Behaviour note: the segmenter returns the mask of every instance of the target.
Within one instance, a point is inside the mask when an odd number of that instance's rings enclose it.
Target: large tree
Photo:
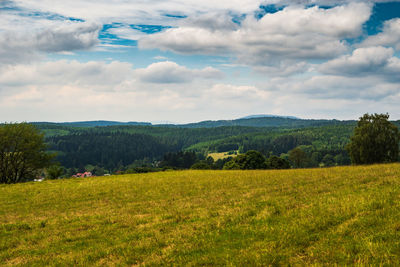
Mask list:
[[[308,157],[306,152],[301,149],[300,147],[296,147],[288,152],[289,156],[289,159],[293,164],[295,168],[299,168],[306,167],[308,161]]]
[[[350,142],[346,148],[349,153],[351,160],[353,164],[366,164],[390,162],[394,162],[398,161],[399,151],[399,141],[400,137],[398,128],[395,125],[388,121],[390,115],[386,114],[365,114],[360,119],[355,130]]]
[[[39,171],[49,165],[53,156],[47,153],[43,135],[32,125],[25,123],[5,124],[0,126],[0,183],[15,183],[32,180],[37,177]]]
[[[228,162],[224,165],[224,169],[241,169],[245,170],[254,169],[265,169],[267,168],[265,156],[264,158],[263,154],[258,151],[251,150],[244,153],[246,154],[239,155]]]

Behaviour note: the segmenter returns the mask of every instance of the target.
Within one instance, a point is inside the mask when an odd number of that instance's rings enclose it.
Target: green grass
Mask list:
[[[365,265],[400,265],[400,164],[391,164],[357,167],[342,167],[322,169],[272,171],[181,171],[82,179],[74,179],[12,185],[0,185],[0,264],[33,266],[54,265],[202,265],[308,265],[312,264]]]

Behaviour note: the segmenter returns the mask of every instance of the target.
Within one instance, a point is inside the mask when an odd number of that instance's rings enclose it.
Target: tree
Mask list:
[[[327,154],[323,157],[322,162],[325,166],[333,166],[335,165],[335,161],[334,157],[331,154]]]
[[[368,164],[390,162],[394,162],[398,161],[399,151],[399,142],[400,136],[398,128],[395,125],[388,121],[390,115],[386,114],[364,114],[358,122],[353,135],[350,140],[350,142],[346,147],[353,164]]]
[[[289,151],[289,159],[294,165],[294,167],[300,168],[305,166],[308,161],[308,159],[307,155],[301,148],[297,147]]]
[[[229,161],[224,164],[223,169],[226,170],[239,170],[243,168],[233,159]],[[240,156],[239,154],[238,158]]]
[[[266,169],[266,160],[262,153],[258,151],[252,150],[245,152],[245,160],[243,163],[243,169]]]
[[[211,169],[211,166],[206,162],[208,161],[200,161],[196,163],[191,166],[191,169],[202,170],[206,170]]]
[[[0,125],[0,183],[16,183],[35,179],[38,175],[41,169],[49,166],[54,156],[47,153],[43,135],[32,125],[25,123],[14,123],[9,124]]]
[[[46,170],[47,172],[47,178],[50,179],[57,179],[63,175],[65,171],[65,169],[61,166],[56,164],[51,166]]]
[[[251,150],[242,155],[239,155],[231,160],[224,165],[224,169],[241,169],[245,170],[252,169],[266,169],[267,167],[265,157],[259,151]]]
[[[290,167],[290,165],[288,161],[284,159],[273,155],[266,160],[266,164],[268,169],[289,169]]]

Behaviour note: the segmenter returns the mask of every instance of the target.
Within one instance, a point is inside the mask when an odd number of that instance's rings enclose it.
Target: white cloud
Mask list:
[[[45,28],[34,30],[30,30],[26,29],[20,32],[16,31],[0,31],[0,65],[29,61],[39,57],[41,52],[68,52],[78,50],[89,49],[98,43],[98,33],[100,29],[99,25],[91,23],[73,22],[64,22],[52,25]]]
[[[183,66],[178,65],[175,62],[166,61],[162,62],[154,63],[143,69],[137,69],[135,72],[139,79],[144,82],[151,83],[186,83],[191,82],[196,79],[219,79],[223,77],[222,72],[216,69],[211,67],[207,67],[203,69],[199,70],[195,69],[189,69]]]
[[[267,0],[263,2],[266,4],[288,5],[315,5],[328,6],[341,5],[354,2],[361,2],[373,4],[374,3],[380,3],[397,1],[399,0]]]
[[[400,89],[396,83],[384,82],[376,77],[349,77],[330,75],[321,75],[319,76],[314,76],[303,81],[292,81],[285,86],[288,86],[298,94],[306,95],[310,98],[315,99],[360,100],[368,100],[378,102],[394,94],[398,93]]]
[[[286,60],[290,59],[300,60],[316,58],[331,58],[342,54],[349,49],[343,39],[358,36],[362,33],[362,25],[369,19],[371,12],[371,6],[363,3],[351,3],[345,6],[340,6],[327,10],[316,7],[306,8],[299,6],[290,6],[275,14],[267,14],[258,21],[252,16],[247,16],[240,26],[233,23],[229,15],[200,15],[196,18],[192,17],[181,21],[179,27],[168,29],[159,33],[146,36],[139,40],[139,47],[143,49],[161,49],[183,54],[232,54],[237,56],[240,63],[244,63],[253,66],[273,66],[279,64],[282,59]]]
[[[4,67],[0,75],[0,87],[9,88],[2,93],[9,93],[22,88],[30,86],[40,86],[58,88],[56,87],[71,86],[93,88],[94,90],[105,91],[116,90],[117,87],[127,80],[131,78],[133,74],[132,65],[128,63],[118,62],[104,63],[106,62],[93,62],[81,63],[77,61],[67,61],[63,60],[61,61],[40,63],[25,65],[16,65]]]
[[[136,24],[160,24],[177,20],[164,15],[181,15],[192,16],[193,14],[223,11],[231,11],[237,13],[247,13],[257,9],[259,5],[264,1],[260,0],[221,0],[217,1],[207,0],[200,1],[196,0],[175,0],[171,1],[161,0],[146,1],[140,0],[133,0],[129,1],[123,0],[71,0],[67,1],[57,0],[20,0],[15,1],[18,5],[29,9],[55,13],[63,15],[67,17],[76,17],[91,21],[100,21],[104,23],[110,23],[115,21]]]
[[[396,100],[400,99],[400,90],[396,83],[383,82],[375,77],[362,77],[354,78],[339,76],[320,75],[309,78],[303,77],[294,77],[276,78],[257,84],[249,84],[235,85],[226,80],[217,82],[203,79],[203,70],[188,69],[171,62],[167,63],[180,74],[182,70],[188,75],[199,75],[201,79],[194,79],[189,82],[162,85],[142,80],[144,76],[140,71],[152,69],[154,65],[144,69],[134,69],[131,64],[120,62],[103,63],[99,62],[57,61],[53,62],[8,66],[0,74],[0,121],[20,120],[39,121],[93,120],[95,119],[156,121],[173,119],[180,122],[187,122],[206,119],[234,118],[256,113],[290,114],[308,118],[325,117],[348,118],[354,118],[366,112],[394,112],[399,109]]]
[[[375,47],[359,48],[353,51],[352,55],[347,55],[327,62],[319,66],[319,70],[324,73],[345,76],[357,77],[362,76],[383,76],[387,79],[400,81],[399,72],[400,74],[400,59],[393,56],[395,51],[391,48],[387,48],[379,46]]]
[[[266,73],[270,76],[289,76],[306,72],[306,71],[311,70],[311,65],[304,61],[298,62],[291,60],[283,60],[278,64],[274,66],[255,66],[254,69],[258,72],[262,73]]]
[[[207,90],[207,95],[213,96],[217,101],[234,100],[241,102],[246,102],[251,99],[252,100],[256,99],[259,100],[263,100],[267,99],[270,95],[269,91],[264,91],[254,86],[240,86],[228,84],[216,84]]]
[[[119,0],[99,1],[21,0],[15,2],[26,11],[23,15],[12,11],[2,12],[0,18],[0,120],[81,120],[102,119],[125,120],[171,120],[185,122],[206,119],[234,118],[256,113],[268,113],[306,117],[356,118],[366,112],[383,112],[398,113],[400,62],[393,48],[399,49],[399,18],[386,22],[382,33],[369,37],[356,49],[344,39],[361,37],[363,25],[371,15],[371,3],[383,1],[321,0],[298,1],[224,0],[219,1],[177,0],[134,1]],[[195,69],[169,61],[164,57],[153,57],[162,54],[172,60],[183,62],[200,59],[209,60],[202,57],[191,58],[153,51],[144,54],[161,61],[136,70],[130,63],[115,61],[110,63],[94,61],[87,62],[67,61],[41,62],[36,60],[48,53],[68,54],[72,51],[97,47],[100,24],[117,22],[121,25],[146,24],[174,26],[160,33],[147,35],[130,27],[111,28],[107,31],[121,38],[138,40],[141,48],[156,48],[182,54],[227,55],[226,62],[239,67],[224,74],[213,67],[199,67]],[[267,14],[259,20],[253,17],[260,4],[290,4],[286,8],[273,14]],[[308,4],[340,4],[334,8],[304,7]],[[39,13],[65,15],[56,21]],[[127,52],[126,46],[107,43],[102,48],[123,48]],[[165,16],[167,14],[186,15],[186,20]],[[71,22],[68,17],[80,18],[89,22]],[[231,19],[244,14],[239,25]],[[263,74],[249,73],[246,65]],[[26,15],[37,11],[39,16]],[[141,54],[137,59],[146,62]],[[199,61],[196,65],[210,65]],[[235,71],[243,73],[240,78]],[[99,58],[90,53],[89,57]]]
[[[382,32],[377,34],[377,35],[370,36],[360,45],[363,46],[390,46],[396,48],[394,49],[400,50],[400,19],[394,19],[387,21],[384,23],[384,27]]]

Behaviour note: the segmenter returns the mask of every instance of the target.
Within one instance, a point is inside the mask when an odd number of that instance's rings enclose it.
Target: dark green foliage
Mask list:
[[[92,174],[96,176],[102,176],[106,173],[107,173],[105,169],[101,167],[95,166],[92,171]]]
[[[271,156],[266,160],[266,164],[268,169],[289,169],[290,167],[290,163],[286,160],[282,158],[275,156]]]
[[[229,161],[224,164],[223,169],[226,170],[240,170],[242,168],[236,160],[233,159]],[[238,158],[240,156],[239,154]]]
[[[76,168],[67,168],[66,171],[66,175],[67,177],[71,177],[79,172],[78,171]]]
[[[306,152],[301,149],[302,148],[296,147],[298,148],[295,148],[290,151],[289,152],[289,159],[293,164],[294,167],[299,168],[306,167],[309,160],[307,155]]]
[[[204,170],[212,169],[211,168],[210,164],[209,164],[205,161],[200,161],[196,163],[191,166],[191,169]]]
[[[351,141],[346,148],[350,155],[353,164],[367,164],[389,162],[394,162],[398,161],[399,153],[399,142],[400,136],[398,128],[395,125],[388,121],[390,115],[386,114],[366,114],[360,118],[354,131],[354,135],[350,139]]]
[[[224,169],[240,169],[244,170],[257,169],[266,169],[267,167],[265,157],[258,151],[251,150],[242,155],[239,155],[228,162],[224,165]]]
[[[243,168],[246,169],[264,169],[266,168],[265,157],[258,151],[252,150],[245,153],[245,160],[243,163]]]
[[[299,146],[303,149],[307,147],[307,157],[311,159],[307,163],[307,167],[318,167],[322,163],[323,155],[330,154],[340,161],[334,163],[342,166],[350,163],[350,159],[345,149],[346,144],[348,143],[352,132],[354,130],[355,124],[344,123],[340,125],[297,129],[279,129],[265,128],[262,132],[258,132],[239,135],[208,142],[199,143],[188,148],[197,151],[218,151],[219,144],[230,144],[234,143],[238,144],[240,153],[244,153],[250,150],[256,150],[265,155],[280,155],[289,151]]]
[[[166,144],[158,138],[142,134],[132,134],[121,132],[109,132],[89,131],[75,134],[49,137],[48,140],[51,150],[60,151],[58,158],[62,165],[68,168],[74,167],[80,168],[89,164],[95,166],[99,166],[108,169],[119,170],[137,160],[145,158],[161,158],[165,153],[178,150],[174,144]]]
[[[209,128],[187,128],[179,126],[116,126],[94,127],[87,128],[83,127],[72,127],[56,124],[36,124],[45,133],[52,150],[56,151],[62,164],[68,168],[75,168],[83,172],[87,164],[100,167],[112,172],[118,170],[126,170],[133,167],[149,166],[154,167],[155,163],[163,159],[164,154],[180,151],[195,151],[198,160],[202,160],[204,156],[211,152],[224,152],[237,150],[241,153],[245,153],[250,150],[260,151],[263,155],[282,155],[295,148],[300,146],[306,153],[309,160],[304,167],[313,167],[322,166],[324,156],[328,154],[332,155],[334,159],[334,165],[346,165],[351,163],[345,148],[357,123],[350,121],[326,121],[319,124],[308,120],[302,127],[309,125],[319,125],[311,128],[295,128],[278,122],[288,122],[294,119],[284,119],[274,118],[268,121],[276,121],[280,128],[272,127],[267,128],[255,127],[232,126]],[[220,160],[210,165],[214,169],[221,169],[228,160]],[[111,138],[113,142],[107,142]],[[98,137],[100,135],[108,138]],[[299,123],[305,120],[298,120]]]
[[[234,150],[238,150],[238,148],[239,148],[237,143],[223,143],[221,144],[216,147],[216,151],[218,152],[222,152]]]
[[[327,154],[323,157],[322,162],[324,165],[325,166],[333,166],[335,165],[335,161],[334,157],[330,154]]]
[[[0,183],[16,183],[35,179],[38,175],[41,169],[49,166],[53,156],[47,153],[43,135],[32,125],[25,123],[5,124],[0,126]]]
[[[135,167],[127,169],[124,173],[126,174],[143,173],[155,172],[160,170],[160,169],[144,166],[142,167]]]
[[[63,167],[55,164],[46,169],[47,173],[46,179],[57,179],[61,177],[64,173],[65,171]]]
[[[192,165],[198,161],[198,159],[195,152],[189,152],[191,151],[185,152],[181,151],[179,152],[173,153],[169,153],[165,154],[163,159],[159,165],[161,167],[174,167],[180,169],[189,169]]]
[[[228,158],[219,159],[215,161],[212,168],[215,169],[223,169],[225,164],[230,161],[231,161],[233,157],[226,157]]]

